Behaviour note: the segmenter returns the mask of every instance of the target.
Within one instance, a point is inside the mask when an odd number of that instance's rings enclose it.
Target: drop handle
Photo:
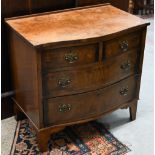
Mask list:
[[[60,105],[59,106],[59,112],[67,112],[71,110],[71,105],[69,104],[62,104]]]
[[[69,78],[62,78],[58,80],[58,83],[59,87],[64,88],[65,88],[70,85],[71,81]]]
[[[125,40],[119,43],[120,45],[120,49],[124,52],[126,52],[128,49],[129,45],[127,40]]]
[[[128,95],[128,91],[129,91],[128,87],[123,87],[125,88],[121,88],[120,93],[121,96],[127,96]]]
[[[70,53],[65,54],[65,60],[69,63],[75,63],[79,58],[77,54],[75,53],[70,52]]]
[[[130,61],[129,60],[127,61],[120,66],[121,69],[126,71],[130,69],[131,65]]]

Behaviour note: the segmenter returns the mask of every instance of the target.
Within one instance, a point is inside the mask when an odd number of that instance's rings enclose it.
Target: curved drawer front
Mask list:
[[[135,32],[128,35],[124,36],[123,36],[119,38],[116,38],[112,40],[108,41],[104,43],[105,57],[108,58],[124,53],[136,47],[139,47],[140,41],[140,34],[139,32]]]
[[[103,89],[99,89],[99,90],[81,94],[62,97],[59,97],[47,100],[47,101],[44,105],[44,110],[45,124],[48,125],[54,125],[63,123],[72,122],[97,116],[109,111],[112,110],[118,106],[127,102],[130,101],[136,97],[135,95],[136,89],[136,77],[132,76],[132,77],[126,79],[122,81],[110,86]]]
[[[82,65],[92,63],[98,61],[98,44],[90,44],[92,45],[88,45],[78,46],[68,47],[56,49],[46,50],[43,52],[42,53],[42,62],[43,68],[51,68],[62,67],[66,67],[78,65]]]
[[[66,95],[79,93],[87,91],[89,91],[101,88],[106,85],[108,85],[118,81],[127,77],[135,73],[136,64],[137,58],[136,50],[121,55],[113,59],[110,59],[100,64],[93,65],[88,67],[75,69],[73,70],[65,70],[57,72],[51,72],[44,76],[43,81],[44,92],[43,96],[48,98],[53,97]]]

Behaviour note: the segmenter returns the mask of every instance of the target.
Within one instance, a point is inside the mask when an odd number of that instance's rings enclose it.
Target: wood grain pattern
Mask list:
[[[69,68],[63,70],[52,72],[49,71],[44,77],[43,80],[43,89],[45,89],[45,91],[43,95],[47,98],[65,95],[74,94],[92,90],[98,89],[103,87],[107,85],[109,85],[129,76],[129,75],[136,74],[135,70],[136,68],[137,62],[136,64],[137,58],[137,49],[134,50],[126,53],[125,53],[115,58],[108,60],[104,60],[100,63],[93,64],[90,66],[86,66],[86,67],[69,69]],[[71,82],[64,88],[61,87],[57,82],[61,79],[70,79]],[[121,66],[127,63],[129,60],[130,66],[127,70],[122,69]]]
[[[105,55],[106,58],[108,58],[119,55],[120,54],[130,50],[139,46],[140,42],[140,32],[138,31],[127,35],[124,35],[121,37],[110,40],[104,43]],[[125,51],[124,52],[122,48],[121,50],[121,46],[123,43],[124,42],[128,44],[127,50]]]
[[[122,11],[110,5],[105,5],[107,6],[98,6],[91,8],[76,10],[57,13],[53,14],[52,12],[48,14],[22,18],[9,20],[6,20],[7,23],[22,36],[28,40],[31,44],[35,46],[43,44],[60,42],[64,42],[75,40],[80,40],[92,38],[97,38],[108,35],[134,27],[141,25],[147,25],[147,23],[143,20],[142,19]],[[94,19],[98,19],[99,20],[94,20]]]
[[[98,61],[98,58],[99,46],[96,42],[96,44],[85,45],[81,46],[67,47],[50,50],[48,50],[42,51],[42,64],[43,70],[55,68],[67,67],[76,66],[94,63]],[[70,56],[71,58],[69,59],[73,59],[72,61],[66,60],[67,55],[68,57]],[[74,57],[77,57],[77,60],[74,60]]]
[[[16,91],[16,104],[21,111],[27,116],[37,132],[39,145],[41,149],[45,151],[49,135],[63,129],[65,126],[92,120],[109,113],[117,109],[125,107],[129,107],[131,121],[136,118],[137,101],[139,96],[140,83],[144,50],[146,30],[147,23],[140,19],[115,8],[110,5],[102,5],[96,6],[55,12],[17,18],[14,18],[6,21],[10,26],[10,45],[14,78],[14,84]]]
[[[12,65],[13,77],[15,93],[15,99],[19,105],[32,120],[36,125],[38,128],[41,127],[42,122],[40,121],[41,115],[41,111],[40,113],[41,107],[40,108],[41,102],[39,94],[39,85],[38,76],[40,76],[38,68],[38,58],[37,54],[34,49],[26,44],[20,40],[18,36],[14,33],[10,33],[10,46],[11,50],[10,52]]]
[[[134,76],[116,84],[112,86],[92,92],[80,94],[75,96],[68,96],[55,98],[48,100],[46,104],[44,105],[45,107],[44,117],[46,118],[46,125],[53,125],[61,123],[70,122],[78,120],[85,119],[89,117],[94,116],[97,114],[103,113],[109,110],[114,108],[116,106],[134,99],[135,96],[136,80]],[[70,105],[71,109],[68,111],[64,112],[60,112],[59,107],[59,106],[63,104]],[[121,95],[120,93],[121,89],[126,89],[124,88],[128,87],[128,91],[126,96]]]

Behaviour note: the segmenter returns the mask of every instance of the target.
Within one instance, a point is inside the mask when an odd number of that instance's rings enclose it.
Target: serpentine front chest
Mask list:
[[[45,13],[7,19],[6,22],[9,26],[10,48],[14,86],[16,93],[14,98],[17,115],[20,111],[27,116],[33,126],[36,130],[40,147],[43,151],[46,150],[48,139],[50,134],[61,130],[66,126],[92,120],[123,107],[129,107],[131,120],[136,119],[136,111],[139,94],[143,58],[145,42],[146,30],[148,23],[137,17],[116,8],[108,4],[79,8],[61,11]]]

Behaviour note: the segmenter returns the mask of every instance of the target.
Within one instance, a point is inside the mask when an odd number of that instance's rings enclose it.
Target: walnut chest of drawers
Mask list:
[[[7,19],[6,22],[9,26],[10,48],[11,59],[13,75],[14,87],[16,93],[14,98],[17,115],[20,111],[25,114],[37,132],[38,142],[43,151],[46,149],[48,140],[50,134],[62,130],[65,126],[90,121],[120,108],[129,107],[131,121],[136,118],[137,103],[139,95],[140,83],[145,42],[146,31],[148,23],[139,18],[116,8],[108,4],[95,6],[73,9],[63,11],[51,12]]]

